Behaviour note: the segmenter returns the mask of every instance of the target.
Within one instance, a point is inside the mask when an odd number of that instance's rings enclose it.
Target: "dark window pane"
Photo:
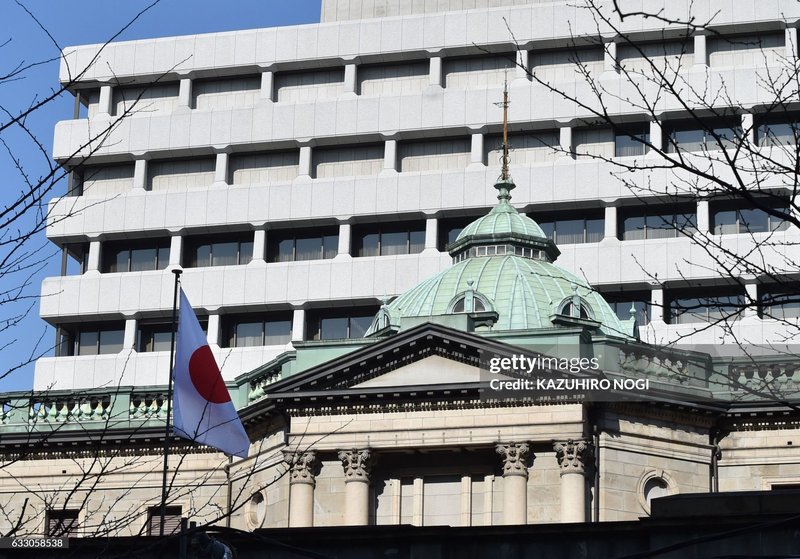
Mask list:
[[[624,219],[623,226],[623,240],[636,240],[645,238],[645,218],[642,216],[636,216]]]
[[[128,264],[129,250],[117,250],[112,252],[110,259],[110,265],[108,271],[113,273],[114,272],[128,272]]]
[[[590,219],[586,220],[586,242],[600,242],[604,236],[604,219],[599,218],[597,219]]]
[[[555,242],[558,244],[569,244],[584,243],[584,219],[579,219],[577,220],[564,220],[556,222],[556,237]]]
[[[408,254],[408,233],[404,231],[400,232],[383,233],[381,236],[381,240],[380,255],[389,255]]]
[[[158,262],[157,269],[161,270],[166,269],[169,263],[170,249],[169,247],[160,247],[158,250],[158,256],[157,254]]]
[[[296,242],[296,254],[295,261],[301,261],[316,260],[321,258],[322,239],[318,237],[313,238],[297,239]]]
[[[714,227],[714,234],[733,234],[738,233],[738,228],[737,211],[718,211],[713,215]]]
[[[346,339],[348,336],[348,318],[344,317],[338,317],[336,318],[322,318],[321,321],[320,334],[319,339]]]
[[[702,151],[704,147],[704,131],[702,130],[692,129],[694,130],[681,130],[673,132],[671,138],[674,145],[682,151],[686,151],[690,152],[697,151]]]
[[[124,337],[124,330],[120,329],[118,330],[104,330],[100,331],[100,344],[99,353],[104,354],[109,354],[118,353],[122,350]]]
[[[697,228],[696,221],[696,214],[686,213],[684,214],[680,213],[675,216],[676,230],[690,234],[696,232]],[[682,235],[676,231],[676,236]]]
[[[637,138],[645,142],[649,142],[649,132],[643,132],[631,135],[629,134],[620,134],[615,137],[615,157],[638,156],[646,154],[646,145],[641,141],[637,141]]]
[[[740,127],[718,127],[713,129],[714,135],[708,133],[707,138],[707,149],[727,149],[734,148],[737,146],[742,135],[742,131]],[[719,137],[719,141],[713,136],[715,135]]]
[[[555,228],[555,222],[541,222],[539,224],[546,237],[551,240],[555,239],[554,238]]]
[[[334,258],[338,252],[338,235],[327,235],[323,237],[323,259],[329,259]]]
[[[776,123],[772,124],[763,125],[758,128],[758,141],[760,146],[771,146],[775,145],[792,146],[797,144],[797,132],[796,125],[788,123]]]
[[[238,262],[238,256],[239,242],[231,242],[213,243],[211,248],[212,254],[211,266],[215,266],[236,265]]]
[[[414,254],[419,253],[423,251],[425,247],[425,231],[411,231],[409,236],[410,236],[409,254]]]
[[[245,347],[258,346],[262,345],[262,337],[263,323],[259,321],[257,322],[241,322],[236,325],[236,334],[235,347]]]
[[[364,316],[362,317],[352,317],[350,320],[350,338],[363,338],[372,322],[373,318],[372,316]]]
[[[362,236],[358,254],[358,256],[378,256],[379,254],[378,248],[380,235],[375,233],[373,234],[366,234]]]
[[[676,233],[673,221],[674,216],[670,214],[665,215],[646,216],[646,234],[647,238],[655,239],[656,238],[668,238],[675,237]]]
[[[753,233],[768,232],[768,219],[765,211],[758,209],[743,209],[739,211],[739,233]]]
[[[275,320],[266,322],[266,328],[265,345],[280,345],[288,343],[290,341],[291,333],[291,320]]]
[[[156,269],[157,248],[146,248],[144,249],[135,249],[131,250],[130,265],[130,271],[144,271]]]
[[[161,330],[152,332],[152,338],[149,349],[146,351],[169,351],[170,349],[172,337],[172,332],[168,330]]]
[[[201,267],[210,266],[211,244],[205,244],[203,245],[199,245],[193,255],[194,257],[193,261],[191,261],[190,266]]]
[[[78,334],[78,355],[95,355],[99,352],[97,346],[98,340],[98,331],[85,331]]]
[[[277,247],[277,254],[274,255],[273,261],[278,262],[287,262],[293,260],[293,255],[294,239],[286,239],[278,242]]]
[[[238,264],[243,265],[250,263],[252,259],[253,255],[253,241],[244,241],[240,243],[239,250],[239,259]]]

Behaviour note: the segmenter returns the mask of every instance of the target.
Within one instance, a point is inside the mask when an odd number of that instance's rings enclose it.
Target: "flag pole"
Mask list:
[[[173,377],[175,346],[177,314],[179,286],[180,282],[181,268],[175,268],[172,271],[175,276],[174,285],[172,317],[172,326],[169,365],[169,370],[168,389],[166,403],[166,418],[164,438],[164,452],[160,517],[160,522],[159,535],[164,536],[167,493],[168,460],[170,441],[170,419],[172,403]]]

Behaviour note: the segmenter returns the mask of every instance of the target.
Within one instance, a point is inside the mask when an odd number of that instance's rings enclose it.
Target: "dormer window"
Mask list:
[[[459,294],[448,305],[449,313],[455,314],[464,313],[483,312],[492,310],[492,306],[485,297],[477,293],[473,287],[473,280],[468,280],[468,290]]]
[[[481,299],[476,297],[473,300],[473,307],[470,311],[466,311],[466,296],[463,296],[456,301],[452,309],[451,313],[478,312],[482,312],[487,310],[485,305]]]
[[[579,296],[576,291],[572,295],[564,299],[559,306],[558,314],[564,316],[574,318],[593,320],[593,313],[590,306],[587,301],[580,296]]]

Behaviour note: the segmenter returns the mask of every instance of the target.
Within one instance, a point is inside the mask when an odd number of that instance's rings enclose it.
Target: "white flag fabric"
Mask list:
[[[173,427],[176,435],[216,448],[229,455],[247,458],[250,442],[226,387],[200,324],[182,289],[181,289],[174,375],[173,407],[174,418]]]

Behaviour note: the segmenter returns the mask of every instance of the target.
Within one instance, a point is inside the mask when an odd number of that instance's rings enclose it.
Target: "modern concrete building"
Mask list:
[[[795,260],[800,232],[761,210],[749,210],[736,200],[694,195],[674,184],[681,173],[655,168],[646,176],[651,197],[627,186],[615,172],[619,164],[648,166],[655,156],[614,127],[590,125],[593,114],[563,100],[538,80],[575,91],[586,85],[574,62],[591,78],[620,91],[653,43],[695,81],[735,83],[736,121],[725,120],[727,130],[789,125],[794,117],[759,119],[768,92],[759,72],[796,60],[799,7],[792,2],[721,8],[719,36],[691,35],[651,18],[628,23],[625,36],[646,46],[645,50],[597,33],[596,22],[571,2],[326,2],[319,24],[67,48],[60,78],[79,96],[80,115],[55,127],[54,158],[75,166],[71,194],[51,202],[47,236],[65,250],[65,274],[43,282],[41,316],[58,329],[59,351],[37,363],[34,396],[17,394],[5,398],[0,433],[8,457],[44,440],[65,475],[73,476],[65,446],[93,447],[95,426],[124,455],[148,456],[130,475],[148,482],[113,494],[125,504],[109,515],[119,520],[139,513],[143,527],[152,517],[159,422],[163,431],[174,267],[183,266],[183,288],[206,323],[208,339],[254,440],[253,458],[226,470],[218,453],[188,450],[187,467],[205,474],[186,482],[173,505],[203,521],[224,507],[224,488],[247,499],[233,522],[246,528],[354,524],[478,525],[632,519],[648,513],[650,499],[668,493],[769,488],[800,483],[795,450],[796,412],[758,394],[775,377],[795,394],[795,356],[772,358],[769,377],[752,366],[730,381],[734,363],[684,348],[661,353],[646,341],[722,345],[731,333],[748,344],[786,343],[799,305],[779,297],[785,285],[754,275],[737,284],[702,244],[703,234],[715,237],[719,253],[749,254],[762,242],[759,258],[778,265]],[[559,403],[522,399],[500,405],[484,399],[481,355],[510,355],[520,346],[528,354],[596,358],[604,373],[659,382],[657,404],[621,403],[593,406],[579,393]],[[611,116],[652,143],[705,156],[714,174],[731,170],[708,156],[704,127],[687,121],[679,103],[665,102],[658,119],[617,97]],[[508,82],[512,182],[501,174],[502,91]],[[750,306],[728,326],[713,323],[722,309],[767,297],[771,313]],[[38,446],[24,466],[32,476],[49,475]],[[96,501],[92,510],[66,508],[82,524],[105,508]],[[291,471],[265,491],[258,488],[281,471],[284,451]],[[383,454],[378,476],[370,477],[370,459]],[[749,38],[732,46],[725,36]],[[669,3],[687,13],[689,2]]]

